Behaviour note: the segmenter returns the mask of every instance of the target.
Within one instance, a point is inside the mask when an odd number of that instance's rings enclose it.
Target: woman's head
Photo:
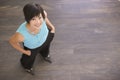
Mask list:
[[[43,8],[38,4],[26,4],[23,9],[25,19],[27,22],[28,24],[32,18],[40,15],[41,14],[43,19],[45,19],[45,16]]]

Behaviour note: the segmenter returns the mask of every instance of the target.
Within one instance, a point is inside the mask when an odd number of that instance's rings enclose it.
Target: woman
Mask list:
[[[40,53],[44,60],[50,63],[53,61],[50,60],[49,51],[50,44],[54,36],[55,31],[55,27],[52,24],[47,17],[47,14],[45,10],[43,10],[43,8],[38,4],[26,4],[23,9],[24,15],[26,21],[20,25],[20,26],[17,30],[15,34],[14,33],[12,37],[11,37],[9,41],[12,46],[16,49],[22,53],[23,53],[20,61],[21,61],[22,66],[24,67],[26,71],[32,74],[34,74],[32,69],[37,53]],[[23,47],[19,44],[22,43],[23,43]]]

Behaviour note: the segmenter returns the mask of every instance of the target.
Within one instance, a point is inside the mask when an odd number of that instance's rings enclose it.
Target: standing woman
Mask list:
[[[51,59],[50,58],[49,52],[50,44],[53,39],[55,31],[55,27],[52,24],[47,17],[47,14],[45,10],[43,10],[43,8],[38,4],[26,4],[23,9],[24,15],[26,21],[21,24],[17,30],[15,34],[13,34],[9,40],[10,44],[16,49],[22,53],[22,57],[21,57],[20,61],[22,65],[25,69],[25,70],[33,75],[34,73],[33,74],[33,69],[32,69],[37,53],[40,53],[44,60],[50,63],[52,63]],[[23,47],[19,44],[22,43],[23,43]]]

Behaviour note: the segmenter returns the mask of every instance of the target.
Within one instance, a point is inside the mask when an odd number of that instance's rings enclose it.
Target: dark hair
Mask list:
[[[41,13],[44,20],[45,18],[45,16],[43,8],[38,4],[32,4],[28,3],[30,4],[26,4],[23,9],[25,19],[27,22],[28,24],[29,22],[33,17],[37,16]]]

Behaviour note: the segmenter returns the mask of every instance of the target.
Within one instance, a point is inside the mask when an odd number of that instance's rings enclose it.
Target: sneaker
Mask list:
[[[24,70],[32,75],[35,75],[33,69],[32,68],[30,69],[26,69]]]
[[[52,63],[51,58],[52,57],[46,57],[43,59],[47,62]]]

